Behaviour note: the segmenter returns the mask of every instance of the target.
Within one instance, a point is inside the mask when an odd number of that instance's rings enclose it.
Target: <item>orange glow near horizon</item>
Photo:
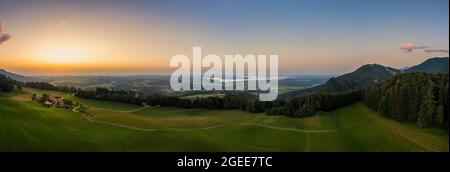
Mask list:
[[[68,64],[80,62],[87,60],[85,58],[89,56],[90,54],[89,50],[87,50],[87,47],[84,47],[72,45],[67,45],[69,46],[50,46],[39,49],[35,54],[35,58],[43,62],[43,63],[54,64]]]
[[[206,6],[187,4],[174,6],[150,2],[146,5],[135,2],[123,1],[119,3],[88,1],[70,3],[57,1],[41,2],[27,1],[14,5],[14,0],[0,7],[0,22],[5,24],[1,31],[14,36],[0,45],[0,68],[22,74],[35,75],[45,74],[108,73],[171,73],[174,69],[169,67],[170,58],[177,54],[184,54],[192,58],[192,46],[202,46],[202,57],[208,54],[216,54],[222,57],[227,54],[255,54],[279,54],[279,73],[312,74],[336,74],[351,71],[364,64],[375,63],[399,68],[416,64],[431,57],[440,56],[448,56],[448,53],[427,53],[420,50],[405,54],[399,47],[406,42],[432,47],[438,49],[448,49],[448,23],[446,28],[429,24],[429,20],[424,21],[418,20],[416,25],[409,25],[409,22],[390,22],[393,16],[388,16],[386,23],[377,15],[366,18],[358,18],[349,23],[349,17],[358,17],[357,13],[351,16],[331,15],[322,16],[323,10],[305,10],[304,14],[297,8],[303,8],[303,5],[280,11],[270,9],[260,10],[253,8],[240,11],[242,18],[234,12],[235,5],[220,6],[221,3],[210,3]],[[338,14],[348,14],[340,8],[333,9]],[[447,15],[438,20],[448,22]],[[399,18],[404,19],[403,14],[396,14]],[[440,11],[448,14],[448,8]],[[417,20],[410,16],[407,20]]]
[[[169,57],[176,52],[153,45],[153,41],[162,44],[168,44],[166,40],[156,37],[150,37],[154,34],[144,34],[145,30],[132,20],[110,21],[105,22],[105,18],[99,17],[93,17],[88,20],[81,16],[79,18],[74,18],[68,21],[49,18],[45,18],[39,21],[37,20],[27,23],[28,26],[43,26],[38,28],[26,27],[15,27],[9,22],[5,30],[14,30],[15,38],[0,46],[0,69],[4,68],[8,70],[29,73],[46,73],[61,74],[84,73],[113,72],[144,72],[167,71],[168,63],[168,58],[159,58],[162,57]],[[176,48],[175,44],[172,48]]]

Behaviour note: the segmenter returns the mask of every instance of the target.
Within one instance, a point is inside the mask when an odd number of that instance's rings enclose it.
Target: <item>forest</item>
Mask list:
[[[142,105],[143,101],[144,98],[142,94],[132,91],[114,90],[110,90],[105,88],[101,88],[99,87],[94,90],[85,90],[78,88],[75,93],[76,98],[77,97],[89,99],[107,100],[138,105]]]
[[[431,74],[425,73],[403,73],[382,81],[367,87],[339,93],[317,93],[286,100],[277,100],[270,102],[261,102],[254,99],[248,98],[236,93],[232,94],[228,93],[222,98],[215,97],[197,98],[193,100],[183,99],[176,97],[168,97],[160,95],[147,96],[146,103],[150,105],[171,106],[176,106],[184,108],[208,108],[212,109],[216,108],[245,110],[254,113],[259,113],[264,112],[268,115],[280,115],[298,118],[313,115],[320,111],[331,111],[361,101],[365,102],[368,106],[385,116],[396,120],[416,123],[418,127],[423,128],[429,127],[440,128],[448,128],[449,124],[448,114],[449,80],[449,75],[442,73]]]
[[[97,88],[94,90],[84,90],[79,88],[55,86],[51,84],[43,82],[28,82],[24,84],[13,80],[4,76],[0,76],[0,90],[4,92],[13,90],[13,84],[19,87],[24,86],[46,90],[50,90],[73,93],[77,97],[89,99],[107,100],[139,105],[144,103],[154,106],[174,106],[182,108],[232,109],[237,109],[247,111],[253,113],[264,113],[268,115],[279,115],[297,118],[315,115],[318,111],[331,111],[361,101],[365,102],[369,107],[385,116],[396,120],[416,123],[418,127],[423,128],[429,127],[438,128],[449,128],[448,108],[449,86],[449,75],[442,73],[405,73],[396,75],[388,79],[383,80],[364,88],[351,90],[346,92],[332,93],[314,93],[286,100],[279,99],[269,102],[263,102],[259,101],[251,94],[241,91],[235,91],[225,92],[225,97],[210,97],[190,99],[186,99],[178,97],[156,94],[145,96],[141,93],[131,91],[115,90],[111,90],[104,88]]]
[[[45,82],[26,82],[24,85],[24,86],[32,88],[40,89],[45,90],[49,90],[62,92],[71,93],[75,93],[77,90],[78,89],[74,87],[60,86],[56,86],[52,84]]]
[[[9,92],[13,90],[14,86],[14,81],[11,79],[3,75],[0,75],[0,92]]]
[[[409,73],[395,76],[382,82],[380,82],[364,89],[362,100],[366,102],[368,106],[387,117],[402,121],[415,122],[420,127],[431,127],[448,128],[449,120],[448,104],[449,92],[449,75],[441,73],[436,74],[418,73]]]

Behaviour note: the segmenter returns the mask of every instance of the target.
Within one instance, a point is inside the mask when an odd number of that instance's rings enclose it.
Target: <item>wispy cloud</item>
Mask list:
[[[406,53],[410,53],[414,50],[419,49],[423,49],[424,52],[429,53],[449,53],[449,50],[441,49],[431,49],[430,47],[424,46],[416,46],[410,43],[405,43],[407,44],[402,45],[400,49],[404,51]]]
[[[428,47],[424,46],[416,46],[410,43],[405,43],[407,44],[402,45],[400,49],[403,50],[404,50],[405,53],[411,53],[413,50],[418,49],[425,49]]]
[[[0,34],[0,45],[4,42],[9,41],[7,40],[11,39],[12,36],[8,34]]]
[[[6,34],[2,33],[3,29],[3,24],[4,23],[0,22],[0,45],[5,42],[12,38],[12,35],[8,34]]]
[[[424,52],[431,53],[449,53],[449,50],[441,49],[425,49]]]

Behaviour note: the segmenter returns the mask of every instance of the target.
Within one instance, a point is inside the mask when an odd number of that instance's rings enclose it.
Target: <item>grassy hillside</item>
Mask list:
[[[27,100],[25,95],[42,90],[26,89],[20,92],[16,92],[0,95],[0,121],[0,151],[448,151],[448,132],[435,129],[419,129],[410,124],[399,123],[389,119],[384,118],[361,103],[355,104],[332,112],[324,113],[308,118],[297,119],[275,116],[266,116],[262,114],[253,114],[240,111],[226,110],[184,109],[165,107],[134,107],[122,104],[120,108],[96,108],[95,104],[105,106],[105,102],[99,103],[93,100],[87,101],[83,99],[79,99],[92,107],[87,110],[95,116],[88,118],[82,114],[63,109],[48,108]]]
[[[61,96],[65,98],[68,98],[76,102],[82,103],[83,105],[95,107],[99,108],[115,110],[124,111],[132,110],[141,107],[137,105],[136,105],[121,103],[111,101],[99,100],[92,100],[79,98],[72,95],[73,94],[59,92],[55,91],[45,90],[36,89],[32,88],[24,88],[21,90],[15,89],[15,90],[9,93],[1,93],[0,91],[0,97],[7,97],[14,100],[25,101],[31,101],[31,98],[33,94],[41,95],[45,93],[49,94],[52,96]]]

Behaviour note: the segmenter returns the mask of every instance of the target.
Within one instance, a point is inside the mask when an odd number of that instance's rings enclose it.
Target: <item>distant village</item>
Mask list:
[[[82,104],[77,104],[72,101],[72,100],[65,98],[64,98],[61,96],[50,96],[49,94],[45,94],[39,95],[33,94],[32,99],[33,101],[41,103],[45,106],[50,107],[64,108],[67,109],[76,110],[80,109],[81,105]]]

